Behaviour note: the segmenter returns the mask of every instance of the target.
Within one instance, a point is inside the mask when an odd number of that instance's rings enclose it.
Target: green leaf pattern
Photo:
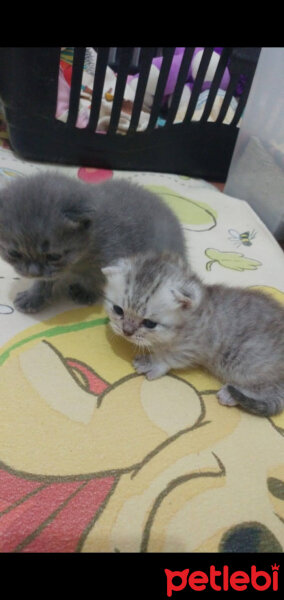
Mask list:
[[[238,252],[223,252],[213,248],[210,248],[205,251],[205,255],[210,259],[206,264],[206,270],[211,271],[213,264],[216,263],[225,268],[234,270],[238,271],[251,270],[255,270],[263,264],[260,261],[247,257],[242,254]]]
[[[186,229],[193,231],[208,231],[212,229],[216,226],[217,214],[215,210],[207,204],[203,202],[192,200],[192,199],[175,192],[169,188],[163,186],[147,185],[147,189],[160,195],[164,201],[174,212],[180,221],[185,225]]]

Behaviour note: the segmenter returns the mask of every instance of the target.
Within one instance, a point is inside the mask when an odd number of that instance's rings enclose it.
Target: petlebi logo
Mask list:
[[[186,569],[182,571],[172,571],[168,569],[164,569],[166,576],[167,596],[172,597],[173,593],[181,591],[185,589],[189,591],[210,591],[210,589],[216,591],[228,591],[232,590],[239,591],[245,591],[250,584],[252,591],[264,591],[269,590],[274,591],[278,591],[278,576],[279,567],[276,563],[267,570],[258,570],[254,564],[248,570],[232,570],[225,564],[222,569],[218,569],[213,565],[210,566],[208,571]]]

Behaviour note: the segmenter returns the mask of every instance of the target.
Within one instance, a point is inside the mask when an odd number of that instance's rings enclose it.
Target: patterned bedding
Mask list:
[[[63,301],[37,315],[25,315],[14,311],[13,300],[16,292],[26,287],[27,282],[17,276],[10,265],[0,261],[0,462],[0,552],[30,552],[78,552],[282,552],[284,544],[284,456],[283,445],[284,415],[268,419],[247,414],[237,407],[222,407],[217,400],[218,380],[201,369],[175,371],[151,383],[135,373],[131,364],[133,349],[127,342],[110,336],[106,315],[101,306],[77,307],[69,301]],[[246,202],[225,195],[206,182],[185,177],[155,173],[126,172],[46,165],[22,161],[12,153],[2,124],[0,154],[0,186],[11,179],[42,170],[59,171],[94,183],[109,178],[127,178],[158,192],[178,216],[183,225],[193,267],[205,281],[259,287],[284,303],[284,256],[276,241]]]

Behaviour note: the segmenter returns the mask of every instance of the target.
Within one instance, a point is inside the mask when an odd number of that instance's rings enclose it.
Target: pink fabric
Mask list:
[[[69,108],[70,94],[71,89],[67,82],[65,79],[61,66],[59,72],[58,93],[57,97],[56,118],[60,118],[64,113],[68,112]],[[78,112],[78,116],[76,124],[76,127],[81,128],[87,127],[89,120],[90,114],[90,110],[83,108]]]
[[[17,551],[30,552],[75,552],[79,542],[88,526],[93,520],[98,510],[111,490],[115,480],[112,476],[108,477],[94,478],[87,482],[83,480],[63,482],[45,483],[45,478],[40,481],[30,481],[18,476],[9,474],[4,470],[0,470],[0,477],[2,508],[2,514],[0,518],[0,553]]]
[[[42,483],[37,481],[31,481],[21,478],[20,478],[13,474],[11,474],[4,470],[0,470],[0,502],[2,506],[6,505],[9,506],[25,496],[29,494],[38,488],[42,486]]]
[[[77,361],[68,358],[67,363],[70,367],[75,369],[79,371],[87,381],[88,389],[90,391],[96,395],[99,395],[110,386],[99,377],[86,365]]]
[[[68,111],[69,104],[70,92],[71,88],[70,87],[65,79],[61,66],[59,69],[58,93],[57,97],[56,118],[59,118],[67,109]]]
[[[0,520],[0,552],[12,552],[38,528],[65,500],[80,486],[81,482],[70,482],[72,483],[55,484],[51,484],[38,492],[2,516]]]
[[[113,477],[104,478],[91,480],[72,498],[68,502],[66,506],[62,508],[52,521],[39,534],[36,538],[23,549],[23,552],[44,552],[55,553],[76,552],[79,543],[89,523],[93,521],[94,517],[113,485],[114,479]]]

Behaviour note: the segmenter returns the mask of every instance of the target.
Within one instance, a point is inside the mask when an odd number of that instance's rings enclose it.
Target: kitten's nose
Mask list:
[[[131,336],[135,332],[137,328],[134,324],[130,322],[125,322],[127,323],[124,323],[122,328],[123,332],[126,336]]]
[[[40,275],[41,273],[41,267],[38,265],[34,263],[31,263],[28,267],[28,274],[33,277],[36,277]]]

